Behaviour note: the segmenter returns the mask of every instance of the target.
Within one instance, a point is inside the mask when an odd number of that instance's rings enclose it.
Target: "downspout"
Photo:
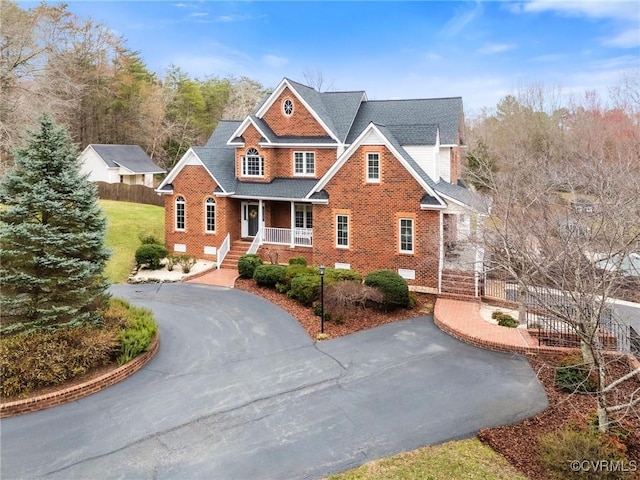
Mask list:
[[[438,277],[438,293],[442,293],[442,279],[444,256],[444,240],[443,217],[443,211],[439,209],[439,252]]]

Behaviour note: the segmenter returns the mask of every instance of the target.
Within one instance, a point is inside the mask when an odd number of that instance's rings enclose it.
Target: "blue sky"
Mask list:
[[[129,48],[140,51],[148,67],[161,74],[171,62],[196,77],[217,76],[247,76],[273,88],[285,76],[304,83],[304,71],[321,71],[327,85],[333,90],[365,90],[371,99],[462,96],[468,114],[478,113],[483,107],[493,108],[502,97],[535,83],[561,88],[564,95],[594,90],[606,95],[608,87],[618,84],[624,71],[640,72],[640,2],[534,0],[521,2],[512,1],[310,2],[235,1],[157,1],[70,1],[69,10],[84,17],[89,15],[125,37]]]

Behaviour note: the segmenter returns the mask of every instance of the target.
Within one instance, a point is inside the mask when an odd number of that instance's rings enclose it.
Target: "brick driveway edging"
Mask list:
[[[138,356],[130,362],[100,376],[83,383],[50,393],[31,398],[4,403],[0,403],[0,418],[10,417],[33,412],[77,400],[92,394],[121,381],[135,373],[150,361],[158,351],[160,342],[158,333],[157,333],[148,351]]]
[[[504,327],[487,322],[480,316],[480,303],[444,298],[437,298],[434,310],[434,322],[441,330],[459,340],[478,347],[507,353],[528,354],[572,353],[580,350],[575,348],[539,345],[537,340],[525,329]],[[632,355],[626,355],[631,368],[640,368],[640,362]]]

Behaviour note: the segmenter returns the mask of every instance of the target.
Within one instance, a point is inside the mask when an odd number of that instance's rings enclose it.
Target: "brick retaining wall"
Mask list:
[[[22,400],[13,401],[0,404],[0,418],[4,418],[33,412],[71,402],[92,394],[121,381],[138,371],[154,357],[158,350],[160,342],[158,333],[152,343],[150,350],[140,355],[128,363],[112,371],[83,383],[66,388],[58,391],[35,397]]]

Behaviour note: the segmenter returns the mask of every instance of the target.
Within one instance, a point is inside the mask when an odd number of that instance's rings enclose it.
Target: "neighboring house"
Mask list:
[[[444,238],[462,240],[472,234],[484,209],[483,199],[467,189],[460,180],[462,149],[463,106],[461,98],[369,101],[364,91],[320,93],[309,87],[285,78],[257,110],[242,121],[221,121],[204,147],[191,147],[156,190],[165,196],[165,236],[170,249],[203,258],[214,258],[221,246],[225,255],[229,241],[247,252],[249,244],[240,243],[241,239],[252,241],[251,250],[265,256],[277,252],[280,263],[298,255],[306,257],[309,263],[355,269],[364,274],[376,269],[391,269],[400,273],[411,285],[424,287],[428,291],[438,291],[444,266]]]
[[[89,175],[89,180],[93,182],[120,183],[132,185],[143,185],[149,187],[154,187],[153,175],[167,173],[152,161],[141,147],[137,145],[119,145],[89,144],[79,156],[82,166],[82,171]]]

